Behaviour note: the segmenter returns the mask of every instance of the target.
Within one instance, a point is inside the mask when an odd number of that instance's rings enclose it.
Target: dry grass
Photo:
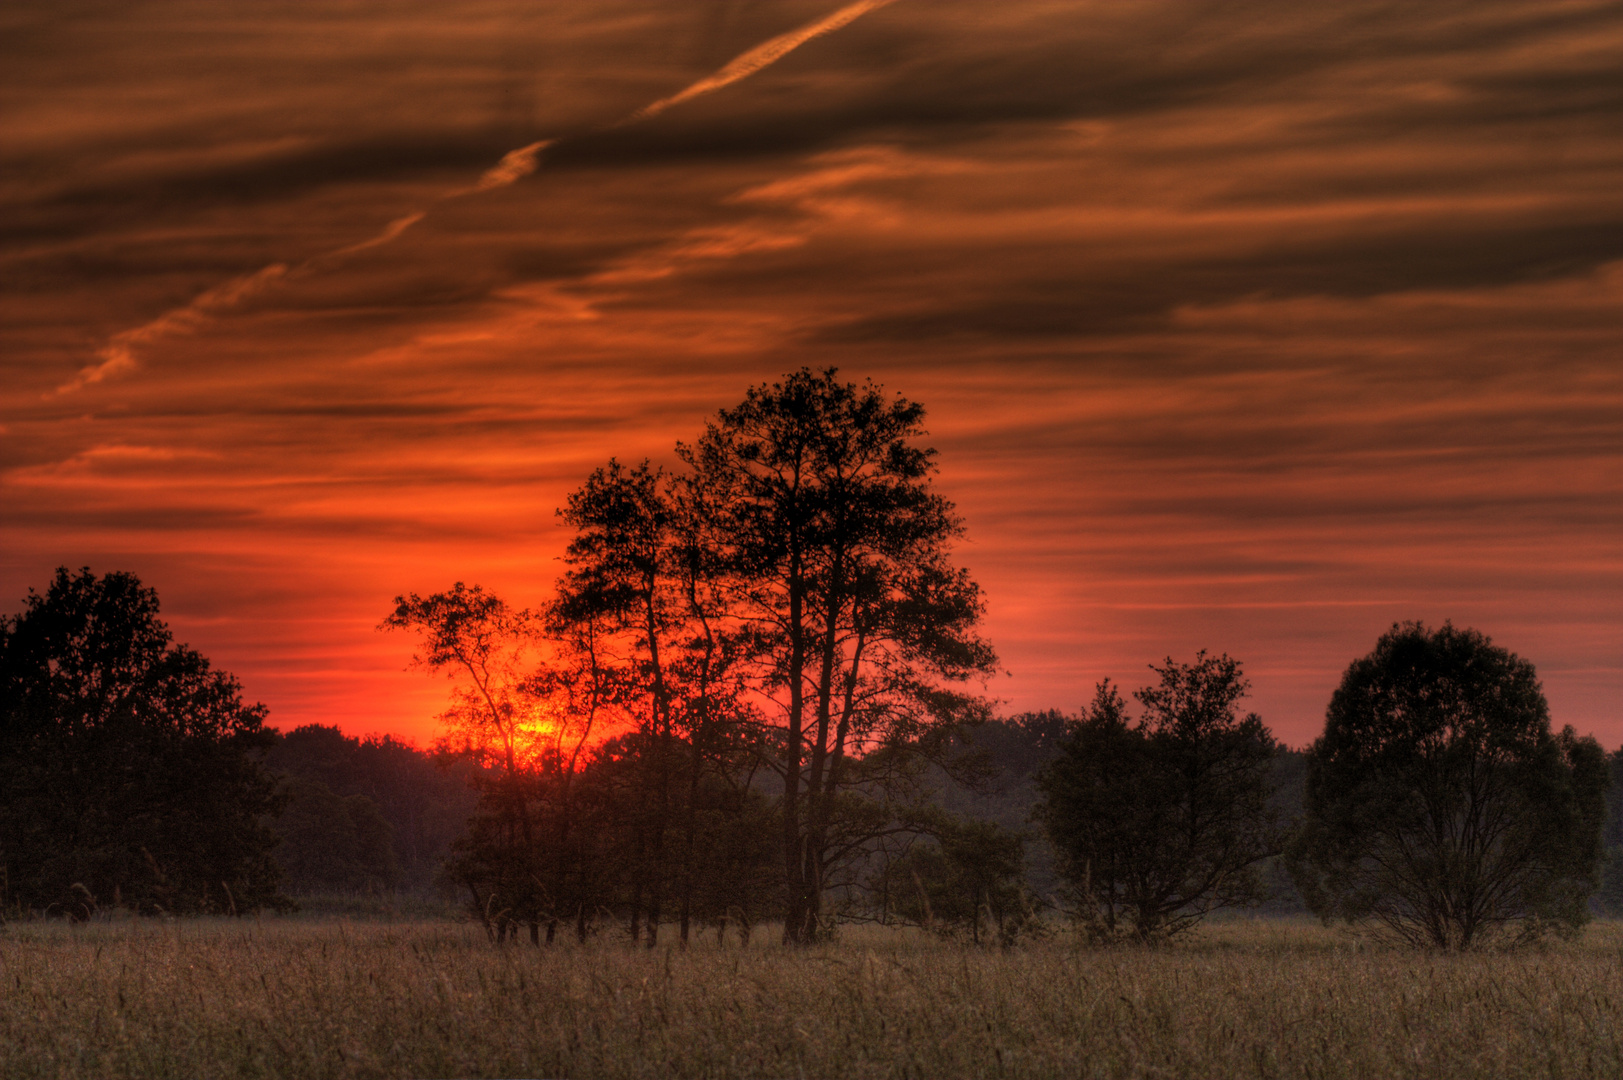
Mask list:
[[[595,1076],[1012,1076],[1562,1077],[1623,1075],[1623,926],[1598,923],[1576,944],[1505,954],[1442,956],[1373,948],[1307,923],[1235,922],[1212,927],[1195,943],[1165,950],[1084,950],[1056,942],[1008,952],[960,948],[911,934],[855,929],[834,945],[797,953],[770,944],[718,947],[712,937],[686,954],[607,943],[542,949],[489,946],[478,929],[459,924],[204,920],[66,926],[16,923],[0,932],[0,1075],[11,1077],[108,1076],[310,1077]]]

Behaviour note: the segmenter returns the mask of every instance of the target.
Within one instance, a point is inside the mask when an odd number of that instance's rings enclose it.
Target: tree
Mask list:
[[[887,799],[897,784],[916,778],[917,752],[943,742],[953,723],[985,717],[985,702],[954,687],[995,669],[993,650],[975,633],[984,607],[974,581],[950,563],[950,549],[963,527],[951,504],[931,489],[934,451],[921,447],[923,408],[900,397],[888,398],[875,386],[841,383],[832,369],[817,373],[803,369],[780,382],[750,389],[741,405],[721,412],[695,446],[679,448],[716,513],[716,535],[724,547],[737,612],[755,634],[761,671],[757,683],[774,713],[775,769],[782,782],[782,856],[787,889],[786,942],[811,942],[823,932],[822,903],[833,854],[856,851],[834,817],[852,791]]]
[[[418,632],[425,647],[413,657],[413,664],[454,679],[452,706],[440,717],[446,728],[441,747],[483,766],[481,813],[460,845],[468,856],[460,861],[458,878],[469,890],[488,931],[502,941],[520,923],[528,923],[532,940],[539,940],[543,903],[537,888],[533,781],[552,718],[538,709],[526,688],[526,653],[535,637],[535,619],[528,610],[517,611],[485,589],[456,582],[451,591],[423,597],[415,593],[396,597],[395,609],[378,628]]]
[[[1073,720],[1055,708],[969,725],[954,733],[948,753],[952,768],[931,767],[934,801],[944,810],[956,816],[994,823],[1013,833],[1024,833],[1032,821],[1032,810],[1038,799],[1037,777],[1057,756]],[[1056,871],[1055,853],[1046,836],[1040,832],[1026,837],[1024,878],[1029,893],[1048,904],[1063,888]]]
[[[677,694],[669,667],[681,620],[673,563],[673,511],[663,473],[645,462],[629,470],[613,459],[570,495],[560,516],[578,531],[566,550],[567,571],[560,582],[553,622],[561,628],[602,621],[604,631],[625,641],[630,678],[621,683],[643,706],[635,711],[642,739],[633,826],[635,861],[629,930],[634,941],[640,938],[646,914],[648,945],[656,946],[666,882],[666,840],[671,811],[675,732],[673,716]]]
[[[1587,918],[1586,900],[1598,885],[1608,772],[1605,756],[1592,738],[1578,738],[1570,727],[1553,735],[1548,708],[1533,666],[1472,629],[1456,630],[1450,623],[1435,631],[1417,622],[1394,625],[1370,654],[1349,666],[1329,705],[1324,733],[1309,750],[1305,823],[1290,852],[1291,871],[1309,907],[1327,921],[1371,922],[1404,943],[1461,950],[1489,940],[1529,941],[1552,930],[1574,934]]]
[[[1608,756],[1609,782],[1606,799],[1607,810],[1603,835],[1604,858],[1601,882],[1596,899],[1602,911],[1610,915],[1623,914],[1623,747]]]
[[[611,699],[610,678],[597,651],[595,619],[542,619],[527,610],[517,611],[485,589],[457,582],[449,592],[396,597],[396,609],[379,627],[418,632],[425,647],[412,662],[453,678],[452,706],[440,717],[446,729],[437,745],[440,755],[476,765],[472,780],[482,792],[478,808],[447,867],[450,878],[470,891],[474,909],[495,941],[502,941],[526,924],[532,943],[539,943],[543,925],[551,942],[562,913],[573,912],[582,937],[587,916],[574,854],[575,773],[582,751],[605,704]]]
[[[1060,870],[1073,889],[1084,924],[1092,936],[1110,938],[1125,934],[1146,943],[1185,932],[1217,908],[1257,902],[1265,894],[1257,866],[1279,849],[1270,801],[1270,763],[1278,747],[1257,714],[1238,715],[1237,703],[1249,689],[1237,660],[1200,653],[1193,664],[1151,665],[1161,680],[1134,693],[1145,709],[1141,721],[1131,724],[1123,698],[1107,679],[1098,686],[1094,702],[1073,725],[1057,759],[1038,777],[1042,798],[1035,810],[1060,858]]]
[[[644,462],[630,469],[611,459],[570,496],[560,516],[577,531],[564,556],[569,568],[560,580],[549,623],[556,634],[579,634],[581,626],[598,626],[601,652],[616,658],[616,701],[635,718],[639,737],[626,767],[635,796],[630,813],[634,867],[629,926],[634,941],[646,929],[649,946],[656,943],[666,893],[676,901],[681,943],[689,941],[699,890],[701,790],[709,780],[736,789],[735,777],[753,770],[750,749],[753,714],[745,702],[743,673],[750,642],[731,609],[726,567],[709,492],[698,475],[671,475]],[[721,800],[743,812],[744,800],[734,797]],[[674,826],[678,850],[668,850],[667,839]]]
[[[287,888],[303,894],[331,890],[349,892],[372,891],[394,887],[400,875],[389,824],[371,798],[359,794],[342,797],[321,781],[299,778],[288,783],[290,800],[276,824],[281,841],[276,854]]]
[[[968,936],[973,943],[981,944],[983,932],[1007,947],[1032,925],[1033,906],[1025,889],[1025,835],[989,821],[959,818],[932,808],[919,816],[920,834],[912,839],[903,855],[884,866],[870,888],[879,894],[883,912],[948,937]]]
[[[240,684],[185,645],[176,645],[159,615],[158,595],[129,573],[113,572],[99,578],[85,568],[75,575],[60,567],[44,596],[30,591],[24,611],[0,623],[0,847],[7,904],[82,917],[104,904],[173,912],[243,912],[287,903],[276,891],[275,835],[263,822],[283,805],[275,781],[260,767],[259,756],[276,738],[264,725],[265,706],[243,704]]]
[[[555,598],[539,619],[516,614],[479,589],[401,599],[383,627],[416,629],[430,645],[420,664],[459,675],[458,704],[445,715],[455,740],[506,776],[504,804],[494,788],[455,864],[465,883],[506,919],[558,909],[566,869],[591,865],[595,904],[627,913],[631,935],[654,943],[663,913],[675,907],[685,943],[695,917],[753,918],[776,906],[760,890],[759,845],[743,834],[770,821],[780,830],[788,941],[812,941],[826,925],[821,906],[836,864],[850,870],[873,839],[899,830],[898,810],[923,793],[922,757],[945,754],[957,725],[985,717],[986,704],[957,685],[990,674],[996,659],[976,633],[983,606],[973,581],[949,563],[950,545],[963,529],[951,506],[930,488],[933,451],[920,448],[922,409],[902,399],[804,370],[777,384],[755,388],[736,410],[724,410],[694,447],[678,446],[683,472],[611,462],[592,473],[559,514],[574,530]],[[527,673],[513,644],[533,636],[551,658]],[[618,735],[580,757],[599,712]],[[731,904],[712,886],[733,881],[748,895]],[[583,837],[576,812],[592,817],[594,833]],[[771,772],[782,781],[781,792],[756,778]],[[703,834],[719,829],[730,839],[714,844]]]

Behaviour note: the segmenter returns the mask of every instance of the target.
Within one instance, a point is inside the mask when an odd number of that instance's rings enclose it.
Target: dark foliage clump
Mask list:
[[[274,827],[282,839],[275,851],[285,887],[296,894],[405,892],[423,896],[435,891],[435,876],[473,812],[478,796],[470,785],[471,765],[446,761],[390,736],[351,737],[332,726],[304,725],[282,734],[264,758],[267,769],[284,776],[290,800]]]
[[[1090,935],[1104,940],[1124,935],[1147,943],[1186,931],[1215,909],[1260,902],[1268,891],[1259,867],[1279,849],[1271,776],[1277,745],[1257,714],[1238,715],[1236,704],[1248,689],[1236,660],[1200,654],[1193,665],[1168,663],[1155,669],[1161,682],[1136,692],[1145,716],[1134,724],[1117,689],[1101,682],[1093,705],[1073,724],[1058,759],[1038,778],[1042,797],[1036,812],[1061,860],[1061,872],[1070,884],[1077,914]]]
[[[1410,623],[1391,628],[1371,654],[1351,664],[1329,706],[1325,731],[1310,751],[1305,824],[1291,850],[1292,871],[1308,904],[1325,919],[1370,922],[1409,944],[1461,950],[1489,940],[1527,941],[1551,931],[1574,933],[1586,919],[1588,899],[1598,886],[1608,770],[1604,754],[1593,739],[1552,732],[1548,708],[1532,666],[1475,631]]]
[[[23,612],[4,621],[0,642],[0,859],[3,863],[6,908],[88,917],[100,907],[119,905],[141,911],[241,913],[282,903],[271,853],[277,838],[264,821],[282,805],[275,781],[260,768],[259,756],[276,736],[264,726],[265,706],[243,704],[239,684],[192,649],[176,644],[158,614],[158,597],[131,574],[59,571],[44,595],[30,593]]]
[[[884,867],[873,884],[887,917],[926,928],[947,937],[1010,945],[1035,927],[1036,906],[1026,888],[1025,836],[990,821],[957,818],[932,808],[911,822],[919,831],[905,853]]]

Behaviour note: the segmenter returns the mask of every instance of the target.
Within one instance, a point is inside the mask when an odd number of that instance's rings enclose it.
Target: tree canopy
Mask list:
[[[958,723],[986,717],[986,703],[961,687],[996,670],[995,654],[977,632],[984,605],[975,583],[951,562],[951,548],[964,529],[951,504],[932,488],[934,450],[922,446],[924,409],[914,402],[839,380],[835,371],[800,370],[779,382],[752,388],[738,407],[722,411],[684,456],[716,511],[737,614],[757,635],[760,685],[770,702],[774,772],[782,779],[783,858],[788,891],[785,940],[810,941],[821,933],[821,905],[833,865],[851,845],[834,841],[836,813],[855,796],[894,802],[913,778],[910,765]]]
[[[473,810],[476,797],[468,782],[478,765],[438,761],[435,755],[388,735],[348,736],[335,726],[308,724],[283,732],[265,757],[265,768],[282,777],[290,798],[274,826],[281,839],[273,854],[283,873],[283,886],[292,894],[409,892],[421,896],[435,891],[437,874]]]
[[[602,904],[602,894],[565,889],[559,867],[583,864],[557,855],[580,843],[579,816],[613,805],[614,873],[623,880],[629,932],[653,942],[673,903],[684,942],[708,881],[737,882],[738,909],[757,909],[759,844],[706,842],[705,829],[738,839],[743,822],[779,829],[780,897],[789,942],[812,941],[826,930],[825,898],[840,871],[853,886],[864,878],[854,869],[876,838],[909,828],[903,809],[925,796],[922,760],[945,752],[958,725],[986,717],[988,705],[965,686],[995,669],[995,655],[977,633],[983,605],[976,584],[949,558],[962,522],[932,486],[933,451],[921,445],[923,409],[875,387],[806,369],[750,390],[738,407],[720,411],[694,444],[677,447],[678,470],[610,462],[590,474],[559,514],[574,531],[554,600],[533,615],[515,612],[476,585],[426,597],[401,597],[384,627],[417,631],[427,647],[419,663],[458,676],[454,706],[445,716],[468,750],[500,742],[507,808],[501,820],[494,789],[462,863],[465,884],[489,907],[498,893],[539,925]],[[592,729],[617,735],[583,754]],[[526,644],[537,661],[517,661]]]
[[[1201,652],[1193,663],[1151,666],[1161,679],[1135,693],[1145,712],[1134,724],[1121,695],[1107,680],[1099,685],[1093,704],[1072,726],[1058,757],[1038,778],[1042,796],[1036,811],[1061,859],[1061,871],[1070,883],[1080,918],[1093,936],[1107,938],[1125,934],[1147,942],[1186,931],[1216,908],[1257,902],[1266,895],[1258,864],[1280,849],[1275,817],[1269,806],[1272,789],[1270,764],[1278,748],[1257,714],[1240,715],[1236,705],[1248,690],[1238,662],[1227,656],[1211,657]]]
[[[258,758],[275,736],[264,727],[265,706],[244,704],[239,684],[194,650],[173,643],[154,592],[129,573],[71,573],[62,567],[43,595],[31,592],[21,613],[5,620],[0,638],[0,846],[7,906],[85,916],[99,905],[121,904],[138,910],[243,912],[280,901],[271,850],[277,839],[263,818],[279,809],[282,799]]]
[[[1404,942],[1460,950],[1490,939],[1531,940],[1551,930],[1574,932],[1587,918],[1587,900],[1598,884],[1608,766],[1595,740],[1552,731],[1549,711],[1533,666],[1473,630],[1405,623],[1383,635],[1372,652],[1349,666],[1329,705],[1324,733],[1310,748],[1304,827],[1291,848],[1291,870],[1309,907],[1326,919],[1371,922]]]

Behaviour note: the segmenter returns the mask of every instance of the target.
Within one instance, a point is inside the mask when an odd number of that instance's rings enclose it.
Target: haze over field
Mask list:
[[[1244,659],[1262,717],[1288,743],[1311,740],[1342,669],[1396,619],[1474,625],[1538,664],[1556,721],[1623,741],[1623,8],[1619,4],[1514,0],[1434,5],[916,0],[308,4],[13,1],[0,14],[0,591],[9,612],[58,565],[131,570],[159,591],[174,629],[271,706],[273,722],[429,736],[445,688],[403,668],[410,645],[373,631],[397,593],[478,581],[523,604],[546,596],[567,534],[552,512],[593,467],[609,458],[662,460],[747,387],[808,364],[874,380],[927,406],[941,478],[969,526],[959,556],[988,594],[987,632],[1009,671],[990,688],[1010,710],[1078,706],[1106,674],[1138,686],[1148,661],[1207,648]]]

